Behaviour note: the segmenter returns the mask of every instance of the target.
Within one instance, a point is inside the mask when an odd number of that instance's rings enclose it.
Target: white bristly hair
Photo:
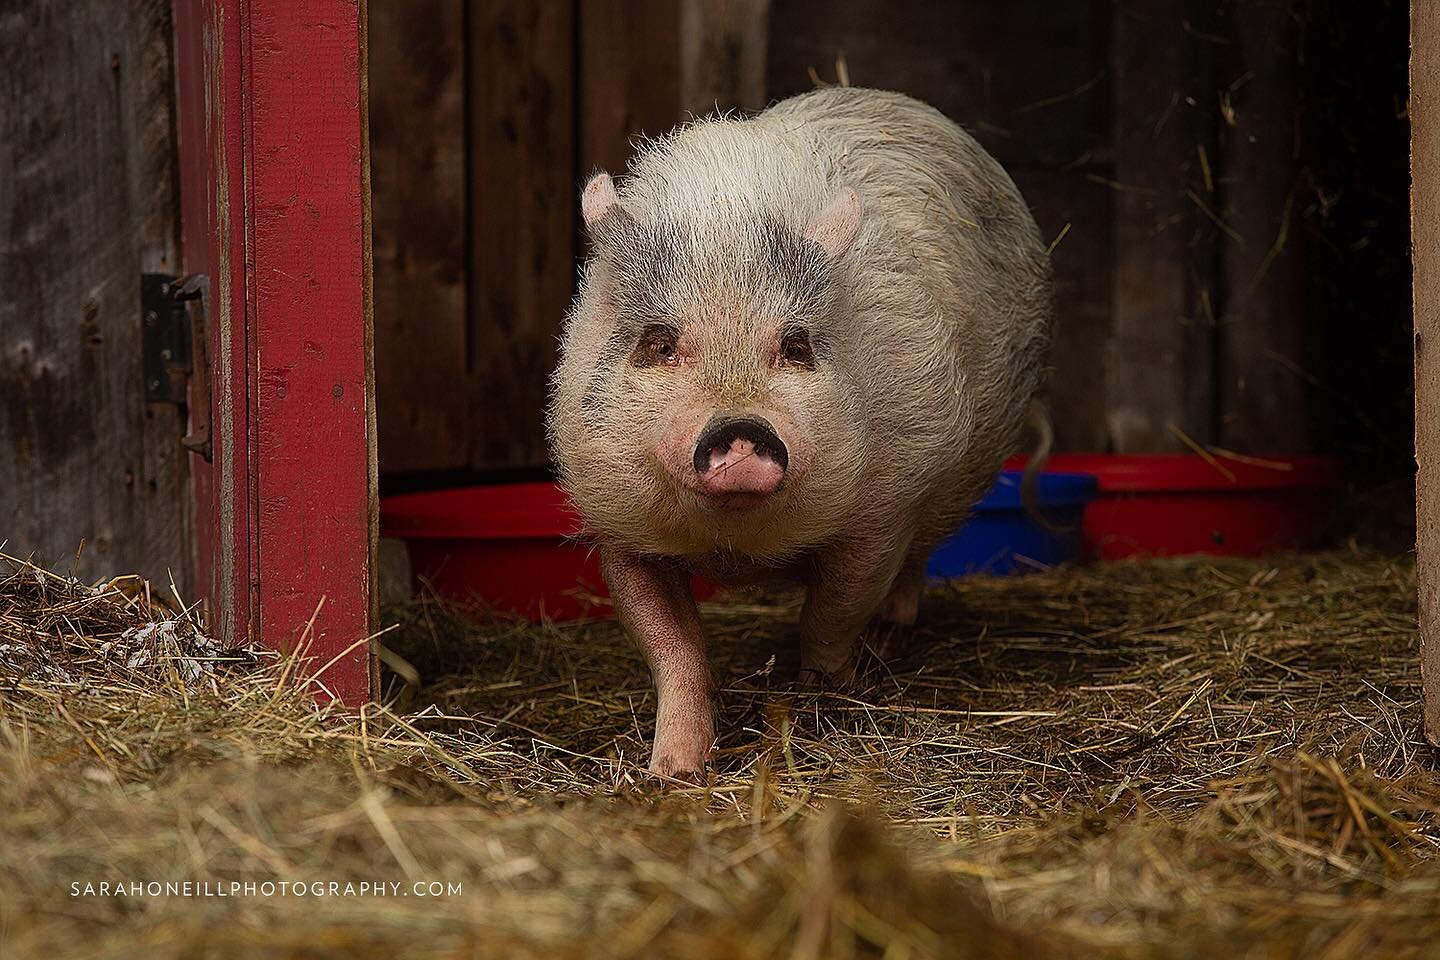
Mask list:
[[[830,87],[782,102],[754,118],[722,117],[698,121],[645,145],[617,186],[597,180],[584,209],[596,244],[563,336],[562,359],[553,379],[549,426],[555,461],[592,534],[635,552],[684,558],[729,557],[738,565],[787,563],[844,533],[884,544],[913,569],[992,484],[1004,457],[1015,449],[1028,406],[1041,383],[1051,310],[1049,261],[1033,220],[1009,175],[967,134],[935,109],[897,93]],[[816,452],[811,470],[767,507],[717,519],[676,487],[656,460],[656,447],[679,409],[740,409],[754,404],[784,413]],[[646,326],[657,322],[684,331],[695,345],[697,361],[684,369],[637,369],[629,358]],[[812,330],[818,362],[806,375],[777,373],[765,349],[788,324]],[[844,235],[845,224],[806,240],[848,186],[859,194],[859,233],[838,256],[828,256],[821,240]]]

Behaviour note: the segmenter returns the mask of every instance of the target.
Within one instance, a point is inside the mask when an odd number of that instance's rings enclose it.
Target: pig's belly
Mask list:
[[[717,586],[734,587],[760,585],[777,582],[798,582],[804,579],[809,566],[805,558],[779,565],[760,563],[730,555],[686,558],[685,562],[692,572]]]

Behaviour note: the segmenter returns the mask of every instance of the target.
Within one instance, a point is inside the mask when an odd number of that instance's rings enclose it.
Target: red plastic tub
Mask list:
[[[1088,473],[1098,477],[1099,497],[1088,506],[1084,524],[1084,551],[1089,558],[1114,559],[1139,554],[1149,555],[1218,554],[1252,555],[1313,545],[1323,532],[1340,478],[1337,460],[1316,456],[1263,458],[1263,463],[1217,456],[1214,463],[1192,454],[1107,455],[1103,454],[1055,454],[1047,461],[1046,470],[1068,473]],[[1022,457],[1011,463],[1023,467]]]
[[[608,615],[608,604],[597,610],[588,595],[605,596],[604,584],[591,546],[573,540],[581,522],[565,494],[551,482],[468,487],[393,496],[381,500],[381,534],[406,540],[416,585],[427,584],[445,598],[535,618],[574,619],[589,615]]]
[[[1180,454],[1133,455],[1057,454],[1048,459],[1047,471],[1095,475],[1100,494],[1085,510],[1083,551],[1089,558],[1112,559],[1138,554],[1171,555],[1198,553],[1253,555],[1314,544],[1324,527],[1340,475],[1335,459],[1322,457],[1265,458],[1268,465],[1222,458],[1211,464],[1199,456]],[[426,583],[446,598],[534,618],[571,619],[612,614],[593,547],[573,539],[581,521],[565,495],[551,482],[469,487],[388,497],[381,502],[381,534],[406,540],[417,585]],[[697,596],[707,596],[713,588],[697,580]],[[1024,458],[1014,458],[1006,468],[1023,469]]]
[[[428,585],[446,599],[537,619],[569,620],[613,614],[593,546],[573,539],[582,522],[565,494],[553,483],[538,482],[476,486],[393,496],[381,500],[380,534],[406,540],[416,586]],[[707,596],[712,589],[697,581],[697,596]]]

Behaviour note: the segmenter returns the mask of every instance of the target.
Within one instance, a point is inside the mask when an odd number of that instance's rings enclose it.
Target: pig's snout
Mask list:
[[[741,502],[753,497],[763,497],[777,490],[789,466],[789,455],[784,443],[769,423],[760,417],[716,414],[701,432],[694,451],[693,464],[702,489],[708,494]]]

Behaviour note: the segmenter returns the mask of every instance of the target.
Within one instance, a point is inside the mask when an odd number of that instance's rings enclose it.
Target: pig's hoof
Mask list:
[[[650,770],[668,783],[676,781],[692,784],[701,785],[705,783],[708,764],[704,758],[669,756],[658,756],[652,759]]]
[[[866,634],[866,647],[875,657],[884,662],[889,662],[899,659],[905,654],[914,630],[913,623],[896,622],[882,617],[876,617],[872,622]]]
[[[817,668],[801,666],[796,681],[796,689],[802,692],[811,693],[821,692],[829,687],[825,673]]]
[[[708,770],[713,736],[707,731],[696,731],[693,735],[667,738],[656,742],[649,766],[650,771],[667,781],[680,781],[696,784],[704,784]]]
[[[796,685],[799,690],[805,692],[844,691],[854,686],[858,664],[854,657],[833,669],[827,669],[821,665],[801,663]]]
[[[661,766],[651,768],[651,772],[655,774],[664,781],[664,785],[680,786],[684,784],[697,785],[703,785],[706,781],[706,776],[703,769],[688,769],[682,766],[678,767]]]

